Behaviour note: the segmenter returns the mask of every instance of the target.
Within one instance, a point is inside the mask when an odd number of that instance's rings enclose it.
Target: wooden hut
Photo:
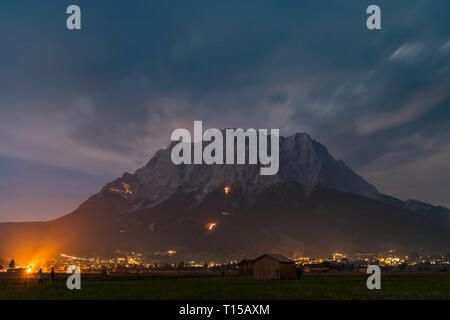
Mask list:
[[[256,279],[266,280],[273,279],[297,279],[297,270],[295,262],[281,255],[277,254],[265,254],[254,260],[253,266],[253,278]]]
[[[253,264],[255,260],[253,259],[243,259],[238,265],[240,274],[243,275],[252,276],[253,274]]]

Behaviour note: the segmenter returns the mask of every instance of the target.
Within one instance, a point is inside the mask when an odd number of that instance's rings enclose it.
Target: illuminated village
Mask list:
[[[217,271],[235,273],[240,272],[240,261],[252,261],[241,256],[241,260],[223,258],[219,261],[212,261],[206,256],[186,260],[178,254],[176,248],[167,250],[145,253],[134,251],[117,250],[115,257],[78,257],[63,253],[55,257],[44,259],[34,259],[28,262],[16,261],[12,258],[8,259],[9,263],[1,262],[0,267],[0,272],[5,272],[21,274],[29,277],[40,269],[48,274],[52,269],[56,272],[65,273],[69,265],[78,265],[83,273],[99,273],[104,271],[119,273],[133,273],[138,274],[155,272],[186,271],[211,272]],[[400,256],[394,248],[383,253],[364,253],[346,254],[337,252],[326,258],[300,256],[296,253],[289,255],[288,259],[296,265],[296,269],[306,273],[315,272],[366,272],[367,265],[379,265],[384,271],[450,271],[450,253],[446,255],[439,254],[423,256],[417,253],[406,256]],[[125,197],[132,193],[129,185],[123,182],[123,189],[110,188],[110,191],[121,193]],[[205,224],[207,232],[214,232],[219,222],[212,221]],[[223,189],[225,196],[229,195],[232,188],[226,185]]]
[[[2,267],[1,272],[17,272],[26,275],[37,272],[41,267],[44,273],[50,272],[52,268],[59,273],[65,273],[69,265],[79,265],[83,273],[99,273],[104,270],[120,273],[144,273],[178,271],[197,271],[201,272],[224,271],[232,273],[239,271],[239,260],[233,260],[223,262],[205,261],[201,260],[179,261],[176,250],[172,249],[164,252],[155,252],[148,254],[136,252],[126,252],[118,250],[114,258],[92,257],[76,257],[61,253],[58,257],[42,260],[36,260],[23,264],[19,261]],[[291,256],[290,259],[294,261],[298,268],[304,272],[366,272],[367,265],[379,265],[383,270],[392,272],[411,271],[450,271],[450,255],[418,256],[413,257],[396,255],[396,250],[390,250],[383,254],[360,254],[348,255],[341,253],[334,253],[331,257],[321,258]]]

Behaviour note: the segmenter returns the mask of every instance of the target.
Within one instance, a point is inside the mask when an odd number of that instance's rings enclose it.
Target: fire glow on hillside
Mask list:
[[[217,223],[213,222],[209,223],[208,223],[207,227],[209,231],[211,231],[216,227]]]

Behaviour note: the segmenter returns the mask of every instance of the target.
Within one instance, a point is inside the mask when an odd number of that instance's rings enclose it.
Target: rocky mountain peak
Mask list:
[[[156,152],[152,159],[143,168],[139,169],[133,174],[126,173],[120,178],[108,184],[103,188],[103,192],[111,192],[119,194],[135,203],[136,207],[149,206],[166,199],[178,191],[189,193],[195,193],[197,197],[201,198],[217,188],[222,188],[226,185],[236,185],[244,192],[248,190],[255,191],[262,190],[280,181],[294,181],[303,185],[307,190],[311,190],[316,186],[328,187],[340,191],[365,196],[376,200],[380,196],[375,188],[355,173],[342,161],[335,160],[326,147],[314,140],[307,133],[297,133],[290,136],[280,138],[280,168],[278,174],[273,176],[260,176],[260,165],[197,165],[174,165],[171,160],[171,150],[175,143]]]

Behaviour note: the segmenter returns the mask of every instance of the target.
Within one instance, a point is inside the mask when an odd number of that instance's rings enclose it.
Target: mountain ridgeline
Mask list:
[[[113,255],[116,250],[138,250],[148,253],[163,253],[173,249],[180,259],[193,259],[206,256],[224,260],[259,254],[265,252],[279,252],[287,255],[298,254],[317,256],[327,256],[336,251],[350,253],[374,253],[394,249],[407,254],[420,250],[432,253],[450,253],[450,209],[413,200],[403,201],[380,193],[342,161],[335,160],[324,146],[302,132],[288,137],[280,137],[280,164],[278,174],[271,176],[261,176],[259,165],[174,165],[171,160],[171,145],[157,152],[147,165],[132,174],[128,173],[106,185],[99,193],[91,197],[73,212],[53,221],[34,223],[0,223],[0,256],[48,254],[64,253],[87,256]]]

